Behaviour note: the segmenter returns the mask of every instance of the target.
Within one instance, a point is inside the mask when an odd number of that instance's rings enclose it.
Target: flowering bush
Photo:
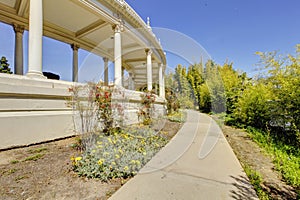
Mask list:
[[[123,130],[119,133],[115,133],[108,136],[99,136],[96,147],[89,151],[84,152],[82,156],[72,158],[74,170],[81,176],[85,176],[89,178],[98,178],[103,181],[106,181],[113,178],[123,177],[124,178],[130,177],[136,174],[140,168],[148,162],[162,146],[163,146],[168,142],[165,138],[157,134],[149,128],[144,126],[140,127],[132,126]]]
[[[141,94],[141,106],[138,113],[139,118],[143,120],[143,124],[146,125],[150,125],[152,121],[152,116],[154,109],[153,103],[155,102],[155,94],[152,92],[149,92]]]
[[[102,131],[105,135],[109,135],[115,131],[119,129],[122,124],[124,115],[124,109],[122,103],[113,101],[113,98],[124,98],[124,95],[122,91],[115,87],[109,86],[102,86],[101,84],[89,83],[84,85],[75,85],[69,88],[69,91],[71,94],[70,100],[67,102],[68,106],[73,108],[74,113],[73,117],[74,121],[75,130],[80,136],[79,145],[80,149],[85,150],[94,148],[98,136]]]
[[[111,87],[98,87],[97,85],[95,95],[95,100],[97,103],[98,108],[97,112],[98,120],[103,123],[103,131],[105,134],[109,134],[111,131],[111,129],[113,126],[114,119],[113,118],[112,106],[111,101],[112,103],[112,96],[113,88]]]

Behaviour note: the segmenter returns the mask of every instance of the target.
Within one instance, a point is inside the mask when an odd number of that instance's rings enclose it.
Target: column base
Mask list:
[[[26,75],[27,77],[34,78],[43,79],[47,79],[47,77],[43,75],[43,73],[42,72],[32,71],[30,73],[29,71]]]

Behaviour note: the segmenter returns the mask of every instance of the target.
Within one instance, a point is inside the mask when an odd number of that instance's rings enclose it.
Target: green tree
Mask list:
[[[249,83],[250,79],[248,78],[247,77],[246,73],[239,74],[236,70],[233,69],[233,63],[227,64],[229,63],[226,63],[222,66],[218,66],[218,70],[222,79],[223,85],[225,90],[226,102],[226,114],[230,114],[234,111],[235,107],[236,102],[237,104],[238,99],[242,93],[242,91],[246,88]]]
[[[201,63],[200,64],[196,64],[189,66],[187,74],[187,79],[190,85],[191,89],[191,94],[194,101],[194,103],[200,110],[201,106],[201,97],[200,86],[204,83],[203,76],[203,67]]]
[[[271,118],[271,112],[269,102],[273,99],[273,95],[271,90],[272,86],[271,83],[267,85],[261,82],[258,82],[246,88],[243,92],[242,96],[240,97],[235,105],[236,109],[234,111],[234,116],[238,123],[242,125],[250,126],[265,129],[267,126]]]
[[[281,139],[286,139],[288,143],[300,144],[300,133],[299,135],[300,127],[300,47],[297,46],[296,56],[289,55],[287,56],[278,55],[277,52],[269,52],[267,53],[257,52],[261,59],[260,63],[267,72],[268,73],[263,76],[262,81],[272,85],[271,90],[274,95],[274,97],[270,103],[271,108],[272,112],[271,127],[281,128],[279,134],[286,134],[284,135],[279,135]]]
[[[209,60],[206,64],[204,76],[206,84],[208,87],[210,92],[211,100],[211,111],[215,113],[221,113],[226,111],[226,102],[225,91],[222,79],[219,72],[218,67],[212,60]]]
[[[180,65],[178,65],[175,69],[174,80],[177,82],[175,90],[177,92],[177,96],[180,104],[180,107],[185,108],[192,108],[194,107],[193,98],[193,94],[191,86],[187,78],[187,75],[186,68]]]
[[[3,73],[12,74],[11,69],[9,67],[8,61],[5,56],[2,56],[1,60],[0,61],[0,73]]]

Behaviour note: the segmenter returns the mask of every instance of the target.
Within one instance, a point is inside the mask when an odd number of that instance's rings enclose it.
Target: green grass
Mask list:
[[[38,153],[33,155],[32,155],[25,158],[24,161],[36,161],[44,156],[45,154]]]
[[[11,169],[6,172],[8,176],[9,175],[15,173],[18,169],[13,168]]]
[[[250,181],[250,182],[253,186],[260,200],[268,200],[270,199],[268,195],[263,189],[261,185],[261,184],[263,181],[262,177],[261,176],[258,171],[253,170],[250,166],[246,165],[243,166],[245,172],[247,175]]]
[[[11,164],[15,164],[19,163],[19,160],[14,160],[10,161]]]
[[[296,149],[296,148],[279,142],[275,142],[269,137],[267,133],[257,130],[253,128],[247,128],[247,132],[248,132],[250,137],[261,147],[270,155],[271,155],[273,159],[273,163],[275,164],[276,170],[278,170],[289,185],[294,186],[292,187],[300,188],[300,148]]]
[[[42,147],[38,148],[29,150],[29,153],[40,153],[47,150],[47,148],[45,147]]]

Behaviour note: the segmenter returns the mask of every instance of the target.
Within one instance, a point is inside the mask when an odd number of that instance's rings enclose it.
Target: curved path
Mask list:
[[[195,111],[187,111],[187,121],[172,140],[133,178],[117,191],[109,200],[199,200],[203,199],[207,200],[214,199],[258,199],[253,188],[249,182],[240,164],[223,135],[221,130],[214,120],[208,116]]]

